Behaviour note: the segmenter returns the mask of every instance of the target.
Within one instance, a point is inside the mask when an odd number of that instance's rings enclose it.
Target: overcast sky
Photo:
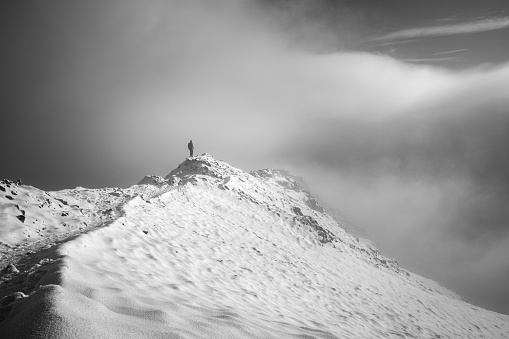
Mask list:
[[[147,174],[166,175],[187,156],[187,142],[193,138],[196,154],[205,152],[245,170],[279,166],[305,177],[314,192],[367,232],[385,254],[397,259],[405,268],[443,283],[477,305],[509,314],[509,160],[506,149],[509,144],[509,6],[506,1],[415,1],[405,0],[371,1],[207,0],[171,1],[16,1],[4,3],[0,12],[2,116],[0,178],[18,179],[45,190],[75,187],[131,186]]]

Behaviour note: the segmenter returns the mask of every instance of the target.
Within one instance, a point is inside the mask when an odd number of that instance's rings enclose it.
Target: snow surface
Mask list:
[[[300,179],[280,170],[264,170],[247,173],[205,154],[187,159],[166,177],[147,176],[139,184],[128,188],[77,189],[49,192],[2,180],[0,195],[0,246],[2,267],[0,291],[0,338],[509,338],[509,317],[471,305],[436,283],[408,272],[365,242],[348,233],[316,202]],[[23,223],[18,217],[22,209],[26,217]]]

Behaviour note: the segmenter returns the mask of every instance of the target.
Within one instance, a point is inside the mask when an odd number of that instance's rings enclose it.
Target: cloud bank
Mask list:
[[[508,277],[509,213],[506,207],[509,202],[509,158],[505,155],[509,137],[509,100],[504,90],[509,83],[509,64],[494,69],[459,72],[447,72],[427,66],[411,66],[378,56],[364,55],[347,56],[343,53],[329,69],[346,69],[333,85],[336,101],[329,107],[315,110],[312,115],[302,114],[300,131],[282,151],[284,157],[298,162],[294,168],[305,168],[304,176],[312,179],[311,185],[358,225],[364,227],[383,251],[399,259],[403,265],[438,280],[474,301],[507,313],[507,300],[501,292]]]
[[[3,132],[2,144],[17,140],[6,156],[17,161],[21,178],[44,178],[45,182],[72,183],[94,186],[131,185],[148,173],[165,175],[187,155],[186,143],[193,138],[196,153],[207,152],[245,170],[280,166],[305,177],[315,192],[368,232],[381,249],[409,269],[439,281],[481,305],[508,313],[509,245],[509,161],[505,148],[509,141],[509,65],[454,72],[428,66],[411,65],[389,57],[352,51],[349,46],[367,31],[360,13],[338,2],[326,1],[190,1],[129,1],[58,3],[18,9],[24,19],[10,23],[20,31],[6,61],[10,65],[2,110],[10,113],[5,125],[24,126],[27,137],[22,139],[16,129]],[[450,33],[468,28],[448,27]]]

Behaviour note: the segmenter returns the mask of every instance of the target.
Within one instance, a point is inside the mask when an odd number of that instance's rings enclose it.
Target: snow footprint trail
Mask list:
[[[0,241],[0,268],[5,267],[10,263],[21,267],[26,266],[27,255],[30,263],[32,255],[41,251],[46,250],[81,234],[109,224],[123,214],[123,206],[134,197],[139,196],[146,200],[175,188],[171,183],[163,182],[156,185],[135,185],[125,189],[116,188],[94,189],[87,189],[79,187],[75,189],[46,192],[30,186],[15,186],[15,199],[9,204],[2,204],[0,195],[0,210],[14,206],[27,216],[26,223],[32,222],[36,225],[32,227],[38,232],[34,238],[34,231],[26,227],[28,236],[22,237],[20,231],[14,232],[15,228],[22,229],[23,224],[17,220],[18,225],[8,225],[0,227],[0,239],[6,242]],[[0,272],[1,282],[9,279],[4,272]],[[0,223],[10,223],[4,220],[0,217]],[[10,181],[2,180],[2,185]],[[47,230],[43,234],[39,229]],[[10,226],[12,230],[5,226]]]
[[[85,226],[65,232],[56,227],[57,232],[31,242],[22,242],[13,247],[5,246],[8,250],[2,252],[0,258],[1,267],[6,267],[0,273],[0,324],[8,315],[13,307],[12,302],[18,299],[26,298],[45,283],[51,282],[57,284],[62,283],[58,273],[62,255],[58,252],[61,245],[79,236],[103,227],[107,227],[117,219],[124,215],[123,206],[135,197],[140,195],[146,198],[169,191],[172,187],[156,187],[150,188],[142,186],[135,186],[122,190],[117,188],[93,190],[80,188],[53,192],[44,192],[28,186],[25,190],[29,192],[27,196],[36,198],[42,193],[46,203],[51,207],[51,198],[65,206],[70,206],[83,212],[81,222]],[[30,208],[25,207],[29,215],[33,214]],[[63,211],[62,215],[69,213]],[[95,208],[91,208],[91,203]],[[40,198],[36,201],[40,202]]]
[[[290,326],[280,323],[268,328],[259,320],[254,326],[252,316],[248,319],[230,305],[247,303],[262,296],[266,299],[257,303],[257,316],[263,319],[268,317],[265,305],[270,300],[259,293],[263,280],[259,276],[257,264],[250,253],[236,258],[231,246],[238,240],[237,233],[230,233],[229,225],[225,225],[222,219],[211,219],[207,212],[201,212],[196,206],[197,201],[208,202],[198,195],[191,203],[179,199],[182,192],[175,192],[177,199],[169,195],[149,204],[140,199],[135,199],[126,206],[126,216],[117,220],[110,226],[82,236],[62,246],[61,251],[65,256],[64,261],[67,269],[62,272],[62,286],[67,290],[97,301],[109,310],[103,319],[109,319],[107,323],[120,328],[128,328],[131,334],[142,329],[144,333],[172,333],[192,337],[228,336],[241,337],[283,337]],[[168,205],[167,214],[154,217],[156,203]],[[99,331],[108,324],[100,323],[92,327]],[[246,241],[260,241],[257,236],[251,235]],[[228,274],[235,283],[223,279]],[[209,242],[199,241],[202,237],[209,238]],[[136,327],[131,326],[133,321],[137,323]],[[154,322],[161,323],[160,329]],[[238,232],[247,233],[244,228]],[[112,312],[115,316],[114,320],[110,317]],[[301,334],[309,330],[299,330]],[[169,227],[168,222],[176,227]],[[204,225],[211,226],[208,230]]]
[[[6,318],[12,308],[11,302],[17,299],[29,296],[38,288],[45,284],[50,283],[58,284],[62,282],[56,273],[61,263],[62,256],[58,251],[59,247],[63,244],[76,238],[81,235],[92,231],[98,228],[108,226],[112,221],[100,219],[95,223],[90,222],[88,227],[67,232],[54,234],[32,243],[26,243],[16,247],[8,256],[3,257],[3,262],[10,262],[17,270],[17,272],[11,272],[4,270],[0,276],[2,282],[0,290],[0,307],[2,307],[0,314],[0,323]]]

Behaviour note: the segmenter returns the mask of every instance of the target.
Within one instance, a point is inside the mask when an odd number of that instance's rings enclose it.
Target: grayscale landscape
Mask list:
[[[509,4],[501,0],[406,1],[402,0],[166,0],[130,1],[7,1],[0,12],[2,46],[0,192],[0,338],[509,338],[509,137]]]

